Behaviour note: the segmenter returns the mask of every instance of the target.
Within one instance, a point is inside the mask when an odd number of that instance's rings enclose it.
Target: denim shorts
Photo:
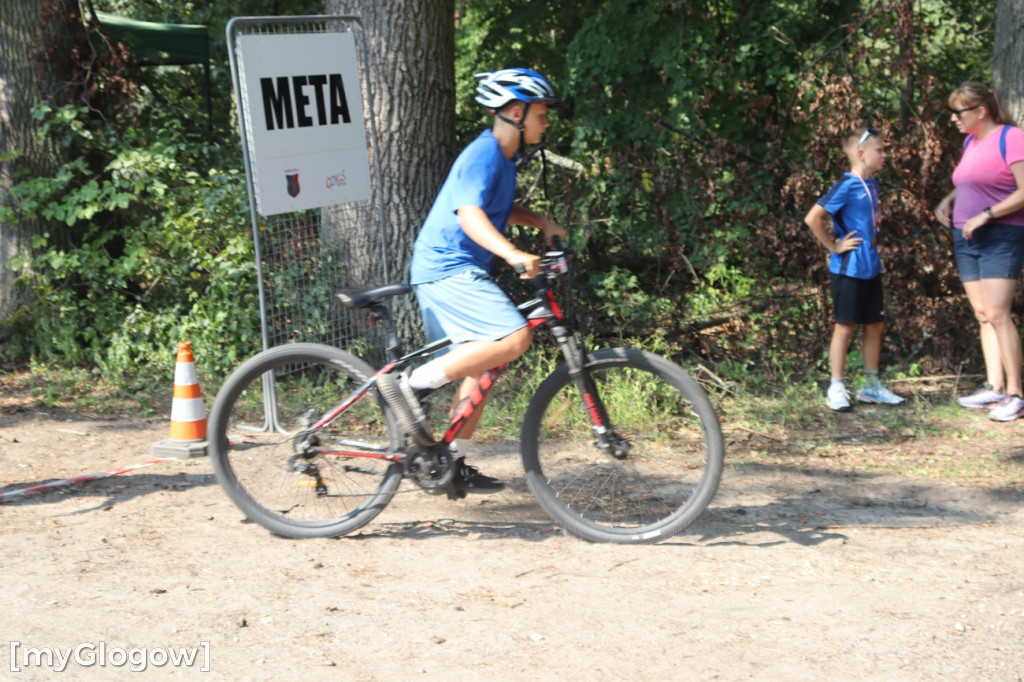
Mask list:
[[[961,281],[965,282],[983,279],[1017,279],[1020,273],[1024,256],[1024,226],[990,223],[974,231],[970,240],[965,239],[960,229],[953,229],[954,248]]]
[[[500,339],[526,326],[527,322],[515,305],[484,271],[476,268],[462,271],[443,279],[416,285],[414,290],[423,318],[428,338],[431,342],[447,337],[455,344],[471,341],[491,341]]]

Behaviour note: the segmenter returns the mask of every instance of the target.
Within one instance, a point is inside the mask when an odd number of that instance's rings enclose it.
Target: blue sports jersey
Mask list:
[[[863,181],[854,174],[847,172],[816,203],[831,214],[836,238],[840,239],[854,230],[863,241],[858,249],[840,254],[830,254],[830,272],[859,279],[872,279],[882,272],[881,260],[875,243],[876,235],[876,217],[878,213],[878,182],[872,178]]]
[[[416,239],[410,270],[411,284],[415,285],[438,280],[471,268],[478,268],[489,272],[493,254],[477,244],[461,229],[456,212],[463,206],[472,205],[480,207],[487,215],[496,229],[503,234],[514,203],[516,190],[516,169],[514,161],[505,157],[498,142],[490,130],[484,130],[457,158]]]

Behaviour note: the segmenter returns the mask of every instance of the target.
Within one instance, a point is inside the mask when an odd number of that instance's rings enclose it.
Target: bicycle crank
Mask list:
[[[454,477],[455,471],[451,457],[446,445],[442,443],[437,443],[424,450],[414,445],[410,446],[409,451],[404,460],[405,475],[412,480],[422,489],[429,494],[438,495],[446,493]]]

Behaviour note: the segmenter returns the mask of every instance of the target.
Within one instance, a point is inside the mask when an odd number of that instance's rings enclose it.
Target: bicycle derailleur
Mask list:
[[[328,491],[325,479],[322,476],[318,466],[314,460],[319,456],[321,443],[316,431],[307,430],[298,433],[292,441],[295,454],[288,458],[285,470],[298,474],[304,475],[314,479],[316,494],[321,497],[327,495]],[[307,428],[313,424],[316,411],[311,408],[298,419],[298,425]]]

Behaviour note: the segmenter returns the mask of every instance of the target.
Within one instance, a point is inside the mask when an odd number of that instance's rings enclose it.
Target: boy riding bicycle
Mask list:
[[[474,393],[481,373],[519,358],[529,347],[532,335],[522,314],[488,275],[494,255],[525,271],[519,277],[526,279],[538,275],[538,256],[520,251],[504,236],[507,223],[542,229],[546,242],[555,237],[566,238],[565,229],[547,218],[515,204],[517,158],[527,145],[540,144],[548,124],[547,109],[562,104],[548,81],[538,73],[520,67],[475,75],[478,80],[476,100],[494,116],[493,128],[484,131],[458,156],[415,241],[410,275],[430,342],[449,336],[455,345],[438,357],[410,373],[384,374],[378,378],[378,390],[397,415],[412,415],[412,421],[401,425],[408,432],[424,433],[433,440],[420,399],[428,393],[454,380],[463,379],[456,398],[456,405]],[[479,405],[450,446],[456,472],[453,486],[460,492],[492,493],[502,490],[505,484],[464,464],[483,406]]]

